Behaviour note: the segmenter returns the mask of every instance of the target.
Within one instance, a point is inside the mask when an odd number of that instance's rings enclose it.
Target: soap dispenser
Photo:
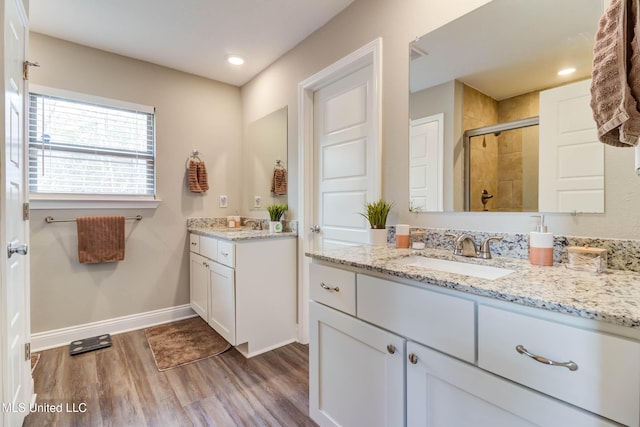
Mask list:
[[[547,266],[553,266],[553,234],[547,231],[547,227],[544,223],[544,215],[534,216],[539,219],[535,231],[530,232],[529,251],[529,260],[532,265]]]

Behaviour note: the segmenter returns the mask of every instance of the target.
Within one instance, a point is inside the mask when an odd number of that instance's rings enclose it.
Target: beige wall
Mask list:
[[[157,209],[120,209],[96,211],[32,211],[31,230],[31,296],[32,332],[45,331],[185,304],[189,302],[188,246],[186,242],[186,219],[191,216],[223,216],[241,210],[241,101],[239,88],[154,65],[32,33],[29,58],[40,63],[41,68],[32,68],[31,83],[148,105],[156,107],[157,137],[157,192],[162,201]],[[126,222],[126,257],[123,262],[88,265],[82,265],[77,262],[75,223],[44,224],[44,217],[70,218],[88,214],[115,214],[134,215],[139,213],[145,217],[140,223]],[[199,149],[208,169],[210,189],[207,195],[188,193],[185,181],[185,162],[194,147]],[[229,209],[218,208],[218,194],[226,194],[229,199]]]
[[[249,122],[284,105],[289,105],[289,159],[291,188],[290,207],[295,208],[297,201],[297,116],[297,87],[298,83],[379,36],[383,38],[383,110],[382,127],[383,157],[383,195],[396,202],[389,223],[403,222],[418,226],[445,227],[502,232],[527,232],[535,226],[529,213],[432,213],[410,214],[408,207],[408,43],[417,37],[485,3],[485,0],[467,0],[453,2],[449,0],[356,0],[350,7],[281,58],[242,89],[243,127]],[[628,238],[640,238],[640,180],[633,172],[634,150],[606,147],[606,213],[572,216],[565,214],[551,214],[546,218],[550,231],[560,234]]]

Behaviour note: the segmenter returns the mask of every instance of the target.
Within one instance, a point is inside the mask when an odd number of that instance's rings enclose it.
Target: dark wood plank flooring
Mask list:
[[[143,330],[112,336],[113,347],[70,357],[67,346],[43,351],[34,373],[35,390],[38,404],[54,406],[62,404],[62,412],[43,411],[31,413],[25,420],[24,426],[248,426],[316,426],[308,417],[308,347],[300,344],[292,344],[246,360],[235,348],[214,357],[163,372],[157,370]]]

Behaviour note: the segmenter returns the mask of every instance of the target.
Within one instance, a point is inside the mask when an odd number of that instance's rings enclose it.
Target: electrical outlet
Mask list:
[[[228,206],[228,199],[226,195],[220,195],[219,198],[219,207],[223,208],[227,208]]]
[[[254,196],[254,208],[260,208],[261,206],[261,196]]]

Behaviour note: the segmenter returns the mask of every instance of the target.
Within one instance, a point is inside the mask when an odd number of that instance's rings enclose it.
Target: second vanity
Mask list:
[[[640,425],[640,273],[610,271],[599,275],[567,269],[564,265],[536,267],[523,260],[504,258],[490,260],[462,259],[440,249],[401,250],[385,246],[366,246],[311,252],[310,283],[310,415],[319,425],[385,426],[583,426]],[[461,261],[468,264],[471,276],[445,270],[450,264],[457,266]],[[483,277],[482,267],[490,268],[490,278]],[[422,258],[445,263],[420,263]]]
[[[296,309],[297,294],[296,279],[296,234],[292,232],[276,234],[263,230],[252,230],[246,227],[235,229],[200,224],[189,226],[190,264],[190,300],[192,308],[216,331],[246,357],[251,357],[295,341],[297,328]]]

